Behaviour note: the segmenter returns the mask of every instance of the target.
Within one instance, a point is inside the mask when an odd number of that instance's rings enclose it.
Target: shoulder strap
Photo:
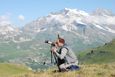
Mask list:
[[[63,49],[63,48],[67,49],[68,52],[70,50],[68,48],[64,46],[65,47],[60,48]]]

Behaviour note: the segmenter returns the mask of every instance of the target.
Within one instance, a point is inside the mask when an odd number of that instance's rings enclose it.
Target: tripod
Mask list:
[[[57,59],[55,54],[51,51],[50,50],[51,54],[51,64],[54,63],[54,65],[56,63],[57,65]],[[51,49],[53,47],[55,47],[51,45]],[[55,60],[55,63],[54,62]]]

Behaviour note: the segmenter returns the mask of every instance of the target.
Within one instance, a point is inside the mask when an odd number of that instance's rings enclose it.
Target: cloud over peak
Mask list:
[[[25,19],[26,18],[22,15],[19,15],[18,18],[20,21],[24,21]]]

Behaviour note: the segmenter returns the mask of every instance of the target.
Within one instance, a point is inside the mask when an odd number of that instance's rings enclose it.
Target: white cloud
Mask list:
[[[3,26],[7,24],[11,24],[10,17],[10,15],[1,15],[0,18],[0,26]]]
[[[20,21],[24,21],[25,19],[26,18],[22,15],[19,15],[18,18]]]

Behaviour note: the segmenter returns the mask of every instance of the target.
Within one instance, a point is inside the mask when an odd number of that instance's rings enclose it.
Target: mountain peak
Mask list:
[[[106,16],[113,16],[114,15],[111,10],[109,10],[101,8],[97,8],[93,13],[93,15]]]
[[[56,12],[50,13],[54,15],[60,14],[67,15],[76,15],[89,16],[89,14],[84,11],[76,9],[65,8],[59,11],[60,12]]]

